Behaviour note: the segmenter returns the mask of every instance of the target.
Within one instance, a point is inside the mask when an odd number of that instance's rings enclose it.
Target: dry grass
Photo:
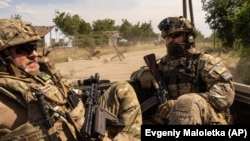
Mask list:
[[[83,48],[74,47],[72,48],[60,48],[51,50],[51,51],[48,56],[50,59],[56,63],[66,62],[67,58],[72,58],[73,60],[84,59],[89,59],[89,55],[91,54],[89,51],[89,49]],[[146,45],[140,45],[142,46],[128,47],[117,47],[120,52],[128,52],[133,51],[150,49],[159,47],[163,47],[162,46]],[[116,54],[115,48],[114,47],[106,46],[104,47],[97,47],[96,46],[95,51],[100,51],[100,55],[112,54]],[[39,51],[40,54],[42,54],[42,51]]]
[[[202,49],[200,50],[206,51],[212,55],[220,57],[224,63],[231,71],[235,77],[235,81],[240,82],[241,82],[241,80],[237,73],[238,73],[237,66],[239,65],[237,65],[240,59],[240,53],[236,51],[226,52],[226,53],[217,48],[214,48],[212,43],[208,43],[200,42],[201,43],[196,43],[197,48]],[[71,58],[74,60],[85,59],[89,59],[90,52],[85,48],[82,48],[74,47],[72,48],[56,49],[52,50],[48,56],[51,60],[57,63],[66,62],[67,58]],[[129,52],[133,51],[144,50],[150,49],[163,47],[165,45],[154,46],[156,45],[140,45],[142,46],[126,47],[118,47],[119,51]],[[97,47],[96,46],[95,51],[100,51],[100,55],[115,54],[116,54],[114,47],[105,46],[103,47]],[[71,73],[74,74],[74,70],[71,70]],[[249,66],[245,66],[246,68]]]
[[[48,56],[50,59],[56,63],[66,62],[67,58],[72,58],[73,60],[84,59],[89,59],[90,52],[88,50],[90,49],[75,47],[71,48],[63,48],[53,49]],[[212,43],[209,43],[199,42],[195,45],[200,49],[207,52],[219,57],[224,61],[228,68],[229,66],[230,68],[235,67],[239,60],[239,52],[232,51],[230,52],[225,53],[213,47]],[[156,46],[154,45],[139,45],[141,46],[127,47],[117,47],[120,52],[128,52],[142,50],[157,48],[165,46],[163,45]],[[95,51],[100,51],[100,55],[115,54],[116,54],[114,47],[106,46],[102,47],[97,47],[96,46]]]

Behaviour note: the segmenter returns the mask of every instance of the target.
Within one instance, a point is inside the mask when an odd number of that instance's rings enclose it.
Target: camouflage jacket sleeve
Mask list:
[[[80,83],[78,82],[82,80],[75,80],[76,79],[72,80],[68,79],[63,79],[62,81],[64,85],[68,86],[66,87],[71,87],[72,88],[82,86],[79,84]]]
[[[235,93],[234,87],[232,83],[232,77],[233,77],[231,73],[225,66],[222,62],[220,58],[216,58],[208,54],[202,54],[200,60],[198,67],[201,71],[201,79],[205,82],[206,88],[206,92],[201,94],[212,106],[218,110],[224,110],[230,107],[234,101]]]

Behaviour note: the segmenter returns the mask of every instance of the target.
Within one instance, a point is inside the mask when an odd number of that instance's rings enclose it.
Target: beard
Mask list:
[[[40,71],[39,68],[41,67],[37,64],[35,64],[31,67],[27,67],[26,66],[25,71],[31,74],[32,75],[38,75]]]
[[[169,56],[173,58],[179,58],[184,56],[186,52],[186,44],[184,43],[171,43],[167,45],[167,51]]]
[[[38,62],[34,60],[30,61],[32,60],[28,61],[17,64],[18,67],[21,68],[26,72],[30,74],[36,76],[34,75],[38,75],[40,71],[39,69],[40,67],[38,63],[36,63]]]

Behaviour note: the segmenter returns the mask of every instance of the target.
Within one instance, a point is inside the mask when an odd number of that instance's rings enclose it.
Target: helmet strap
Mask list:
[[[15,63],[9,53],[9,51],[10,50],[7,49],[3,50],[5,57],[7,70],[8,68],[10,72],[8,73],[13,73],[15,76],[20,78],[21,76],[21,75],[20,71]]]
[[[195,39],[193,36],[191,39],[191,35],[192,37],[193,35],[189,33],[185,33],[184,36],[184,41],[187,45],[186,44],[187,48],[187,49],[191,47],[192,45],[194,48],[195,43],[194,45],[195,41]]]

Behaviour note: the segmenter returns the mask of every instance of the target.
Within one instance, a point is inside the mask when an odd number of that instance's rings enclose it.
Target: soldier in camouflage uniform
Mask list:
[[[199,51],[194,45],[194,40],[196,36],[195,29],[190,22],[186,18],[179,16],[181,17],[169,17],[162,20],[158,27],[161,32],[162,38],[165,39],[168,53],[157,62],[157,69],[159,73],[165,80],[167,87],[169,99],[164,103],[158,106],[157,111],[154,116],[154,123],[165,124],[190,124],[194,125],[217,124],[229,124],[229,119],[228,110],[234,101],[235,93],[232,81],[232,75],[219,58],[214,57],[204,52]],[[159,87],[158,84],[147,67],[143,67],[136,71],[131,75],[131,79],[139,79],[143,88],[148,88],[152,86]]]
[[[58,140],[63,141],[68,140],[73,141],[82,139],[78,137],[84,123],[85,106],[80,93],[72,93],[73,89],[64,83],[61,78],[60,73],[52,62],[44,56],[39,55],[36,51],[37,44],[40,39],[39,35],[32,25],[21,20],[7,19],[0,19],[0,105],[0,141],[7,141],[13,140],[18,141],[33,141],[37,140],[54,141]],[[126,82],[118,82],[110,86],[110,88],[100,97],[100,105],[113,114],[117,116],[120,122],[124,124],[118,132],[117,128],[108,127],[105,140],[140,140],[140,127],[142,120],[140,106],[133,88]],[[67,99],[70,94],[79,100],[74,107],[70,106]],[[35,90],[43,91],[39,98]],[[46,107],[47,111],[43,112]],[[83,83],[88,81],[83,80]]]

